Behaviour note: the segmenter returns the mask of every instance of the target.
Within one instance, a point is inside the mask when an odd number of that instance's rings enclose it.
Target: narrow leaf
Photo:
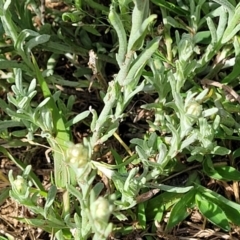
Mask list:
[[[81,113],[76,116],[65,124],[66,129],[67,128],[81,121],[87,117],[88,117],[88,116],[90,113],[90,111],[85,111]]]
[[[145,208],[145,204],[143,203],[139,203],[137,206],[137,213],[138,225],[140,225],[141,229],[145,229],[146,227],[146,217]]]
[[[178,16],[184,16],[184,17],[189,14],[189,12],[168,1],[162,0],[151,0],[154,4],[158,5],[160,8],[164,8],[168,10],[170,12],[172,12]]]
[[[167,192],[165,192],[151,199],[147,202],[146,211],[145,209],[147,221],[150,221],[154,219],[157,220],[161,221],[161,216],[163,216],[163,212],[166,210],[175,203],[179,201],[183,195],[184,194],[179,194]]]
[[[240,224],[240,218],[235,217],[238,216],[240,213],[240,211],[237,209],[233,207],[228,205],[227,202],[226,202],[221,199],[220,199],[208,192],[202,192],[203,196],[205,197],[219,206],[225,213],[229,220],[230,221],[239,226]],[[240,208],[240,205],[239,206]]]
[[[215,170],[218,174],[222,176],[222,178],[228,181],[240,181],[240,172],[233,167],[229,166],[217,166],[216,165]]]
[[[46,201],[44,208],[44,213],[46,219],[47,217],[48,209],[51,207],[55,199],[56,193],[57,195],[57,190],[56,186],[52,185],[49,190],[48,193]]]
[[[200,194],[196,194],[195,199],[197,205],[201,213],[211,222],[222,229],[226,231],[230,231],[230,226],[228,222],[227,217],[223,210],[216,204],[207,199],[201,195]]]
[[[188,211],[188,209],[193,207],[194,205],[195,190],[192,190],[187,193],[182,197],[179,200],[173,207],[166,227],[167,230],[171,229],[186,218],[190,213],[190,211]]]
[[[119,16],[114,9],[113,6],[111,6],[109,14],[109,18],[110,22],[114,28],[118,36],[119,44],[119,48],[117,56],[116,56],[119,67],[120,66],[123,64],[125,57],[127,49],[127,39],[125,30],[121,20]]]
[[[44,34],[43,35],[37,36],[33,38],[27,42],[26,47],[29,51],[33,48],[39,45],[47,42],[48,40],[49,42],[50,36],[51,35]]]
[[[205,188],[199,185],[197,185],[198,190],[199,190],[204,193],[205,196],[207,193],[207,196],[213,198],[213,199],[217,199],[222,202],[223,202],[229,206],[237,210],[238,211],[240,211],[240,204],[234,203],[236,202],[231,201],[226,198],[215,192],[210,190],[210,189]]]
[[[125,80],[124,80],[122,84],[125,86],[135,79],[135,76],[141,71],[142,71],[148,60],[156,50],[157,50],[160,38],[158,37],[156,38],[154,38],[149,44],[142,52],[136,60],[130,69]]]

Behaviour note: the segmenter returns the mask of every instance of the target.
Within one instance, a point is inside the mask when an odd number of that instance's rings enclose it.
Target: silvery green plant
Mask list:
[[[145,88],[146,81],[140,82],[139,81],[145,66],[155,51],[157,50],[160,38],[156,37],[146,44],[144,40],[150,26],[156,18],[156,15],[149,15],[149,1],[144,1],[136,0],[134,2],[134,6],[132,14],[132,23],[129,37],[128,37],[122,21],[121,20],[121,15],[116,12],[116,5],[114,2],[110,8],[109,20],[117,34],[119,47],[116,57],[118,65],[120,69],[114,78],[109,84],[107,92],[103,99],[105,106],[98,117],[95,109],[89,109],[92,113],[93,117],[91,128],[93,135],[90,140],[91,146],[104,143],[106,140],[114,134],[124,116],[124,111],[134,96]],[[145,183],[145,176],[148,172],[147,167],[143,173],[137,179],[135,175],[139,172],[138,168],[135,168],[130,171],[122,175],[111,169],[108,166],[95,162],[94,166],[114,182],[116,188],[121,196],[121,200],[114,201],[118,206],[117,210],[128,209],[136,205],[136,197]],[[140,54],[136,51],[141,50]],[[130,158],[133,162],[134,158]]]
[[[133,97],[144,88],[145,82],[139,83],[142,72],[149,59],[158,47],[159,40],[158,36],[148,43],[144,44],[144,39],[148,31],[149,27],[157,17],[156,15],[149,15],[149,1],[141,2],[143,1],[136,0],[134,2],[134,6],[132,14],[132,25],[130,34],[128,38],[119,14],[116,11],[115,3],[112,4],[109,14],[109,20],[117,34],[119,47],[116,57],[118,65],[120,69],[118,73],[109,84],[108,90],[103,99],[105,106],[98,117],[92,108],[93,120],[91,124],[91,129],[93,133],[91,140],[91,144],[94,145],[105,142],[116,131],[123,116],[124,111]],[[140,54],[136,52],[141,49],[142,50]]]
[[[87,163],[78,168],[81,172],[81,167],[85,171],[84,176],[85,182],[79,183],[79,187],[81,187],[81,192],[71,185],[67,185],[67,189],[72,196],[75,196],[79,204],[80,205],[76,205],[74,216],[70,216],[70,213],[65,214],[60,202],[56,198],[58,190],[53,184],[48,191],[49,192],[35,188],[30,180],[29,175],[31,170],[31,166],[27,166],[24,170],[23,174],[14,178],[11,170],[9,173],[9,180],[12,186],[12,190],[10,192],[10,197],[11,197],[20,204],[25,206],[31,211],[33,215],[31,219],[27,219],[22,217],[17,218],[21,221],[43,229],[48,232],[53,234],[58,239],[65,239],[71,235],[71,239],[88,239],[91,235],[93,239],[106,239],[112,231],[112,225],[109,221],[109,218],[113,210],[113,204],[112,206],[113,197],[108,199],[107,197],[99,196],[104,187],[101,182],[93,186],[91,185],[95,178],[96,172],[89,169]]]
[[[62,214],[67,222],[69,221],[70,201],[69,194],[73,195],[79,200],[81,215],[75,214],[74,218],[78,225],[72,231],[75,239],[81,238],[85,239],[92,234],[93,228],[95,226],[96,239],[105,239],[109,234],[112,227],[107,223],[111,212],[107,200],[101,197],[97,199],[98,194],[101,192],[102,186],[92,187],[91,183],[95,180],[96,170],[92,169],[98,167],[97,165],[91,165],[90,158],[93,146],[107,140],[116,130],[126,108],[134,95],[143,89],[144,83],[139,84],[139,80],[142,72],[148,60],[158,47],[159,38],[154,39],[148,43],[144,45],[144,39],[150,24],[156,19],[156,15],[149,15],[149,2],[135,1],[132,19],[133,23],[128,43],[125,31],[113,6],[110,11],[109,18],[119,37],[119,51],[117,59],[120,68],[120,72],[112,82],[110,82],[107,92],[103,99],[105,106],[98,117],[94,109],[90,109],[93,115],[93,120],[91,124],[91,128],[93,135],[90,140],[83,148],[82,145],[71,145],[71,135],[69,129],[70,126],[86,117],[90,111],[83,112],[75,118],[67,122],[60,114],[57,104],[59,94],[52,95],[31,51],[35,47],[48,41],[50,36],[45,34],[41,35],[35,31],[26,29],[19,33],[11,19],[11,14],[9,8],[11,1],[7,1],[2,4],[1,19],[4,24],[5,31],[12,40],[17,53],[22,57],[24,64],[20,65],[21,69],[16,69],[15,80],[15,84],[12,88],[14,92],[14,96],[9,96],[10,103],[16,108],[16,113],[7,105],[5,109],[8,114],[25,125],[29,131],[28,137],[30,141],[34,140],[34,135],[38,128],[42,130],[41,136],[46,137],[53,152],[54,161],[55,183],[57,187],[68,189],[63,196],[63,210]],[[139,169],[134,169],[131,173],[120,179],[119,184],[121,184],[127,179],[124,188],[124,195],[127,199],[126,204],[130,203],[141,189],[141,185],[134,178]],[[30,196],[29,186],[24,187],[26,184],[26,176],[10,181],[14,186],[12,197],[17,199],[20,203],[24,204]],[[32,100],[36,92],[36,79],[32,80],[30,86],[26,87],[22,85],[22,70],[35,75],[37,81],[43,92],[45,98],[41,104],[37,107],[32,107]],[[98,205],[102,207],[108,207],[108,212],[104,215],[100,211],[95,212],[94,209],[98,208]],[[65,235],[61,230],[56,232],[56,236],[60,239]],[[77,185],[81,188],[82,192],[77,194],[75,188],[70,184]],[[37,220],[33,220],[28,222],[36,226]],[[54,191],[49,206],[53,203],[55,191]],[[143,48],[143,51],[138,56],[137,51]],[[11,66],[16,66],[15,62],[10,62]],[[21,193],[21,198],[17,198],[17,193]],[[21,191],[17,185],[21,183]],[[5,61],[1,61],[3,67]],[[124,42],[120,41],[123,36]],[[71,226],[71,221],[67,224]],[[47,217],[46,212],[44,217]],[[93,192],[96,190],[97,194]]]
[[[132,170],[124,176],[119,174],[105,166],[96,164],[97,168],[110,178],[114,182],[117,189],[121,192],[122,196],[121,200],[123,207],[131,207],[135,205],[134,199],[140,191],[143,185],[148,181],[153,180],[164,173],[166,167],[178,154],[184,150],[189,151],[193,155],[187,160],[191,161],[194,160],[202,161],[205,154],[217,154],[221,155],[228,154],[230,150],[218,146],[213,140],[219,127],[219,106],[204,110],[203,103],[207,100],[208,89],[204,90],[197,95],[195,88],[194,93],[189,89],[186,98],[182,93],[182,89],[187,81],[192,81],[198,70],[203,68],[209,60],[203,62],[195,60],[195,56],[200,53],[197,44],[199,39],[189,34],[179,35],[178,31],[175,32],[176,48],[173,52],[179,56],[174,65],[175,69],[167,69],[157,57],[149,58],[153,53],[152,50],[156,49],[155,40],[148,44],[149,48],[147,54],[144,50],[138,58],[133,50],[140,48],[143,42],[139,36],[145,32],[146,26],[154,19],[154,15],[146,18],[142,24],[136,23],[137,27],[131,29],[129,38],[127,43],[125,33],[122,24],[115,25],[121,21],[120,16],[117,15],[113,4],[109,16],[110,21],[115,28],[119,39],[119,52],[117,56],[117,60],[120,67],[120,71],[109,85],[109,91],[104,98],[105,107],[99,117],[92,111],[95,120],[91,126],[94,133],[91,141],[92,145],[101,143],[108,139],[117,128],[123,112],[133,95],[140,91],[151,91],[153,85],[159,96],[157,103],[144,105],[143,108],[154,110],[156,115],[154,123],[149,122],[149,124],[154,130],[171,134],[171,137],[160,138],[153,134],[149,135],[149,140],[134,139],[130,142],[136,144],[137,159],[143,163],[144,173],[134,181],[135,176],[138,172],[137,168]],[[148,64],[152,71],[153,75],[148,74],[143,82],[137,86],[141,70],[143,65]],[[142,3],[136,1],[132,17],[133,21],[137,21],[139,15],[134,16],[136,10],[146,6]],[[148,54],[149,59],[143,63],[140,61]],[[149,162],[149,157],[156,156],[155,162]],[[111,124],[109,128],[104,127],[104,121],[109,124],[109,120]],[[140,14],[142,18],[147,13],[143,9]],[[214,123],[212,125],[211,116],[216,116]],[[174,115],[169,116],[170,109],[174,110]],[[209,49],[209,56],[216,50]],[[110,114],[106,122],[106,116],[105,111]],[[158,142],[158,146],[153,144],[154,140]],[[192,22],[193,26],[197,26],[197,22]],[[109,133],[104,135],[104,129]],[[192,12],[195,5],[191,5]],[[197,18],[192,20],[201,21]],[[114,106],[115,112],[111,111]],[[170,24],[167,20],[165,24]],[[148,87],[148,83],[153,84]],[[126,193],[123,189],[127,189]],[[202,2],[198,7],[201,7]]]
[[[183,98],[181,90],[187,80],[193,81],[192,79],[197,73],[196,69],[201,69],[205,66],[206,62],[194,60],[194,55],[198,54],[198,49],[197,44],[199,39],[197,39],[199,35],[197,33],[194,37],[189,34],[183,34],[180,39],[178,32],[176,31],[176,37],[177,51],[179,59],[175,61],[175,69],[174,73],[170,68],[167,72],[162,63],[157,58],[150,61],[150,66],[155,76],[153,77],[146,76],[147,81],[155,86],[158,93],[159,94],[158,103],[145,105],[143,108],[154,109],[156,113],[155,123],[150,123],[150,126],[158,131],[172,133],[170,151],[173,155],[180,151],[189,145],[199,141],[206,147],[205,151],[214,151],[215,145],[208,145],[206,141],[211,142],[214,138],[213,134],[205,135],[206,131],[210,133],[216,132],[219,127],[219,115],[223,121],[224,115],[220,112],[224,110],[219,105],[211,109],[203,110],[201,101],[207,95],[207,90],[205,90],[194,99],[193,97],[196,93],[187,92],[187,98]],[[225,24],[219,24],[218,31],[218,39],[212,38],[212,44],[210,45],[206,55],[210,54],[208,51],[215,54],[216,48],[212,47],[214,43],[220,49],[225,42],[223,41],[219,44],[222,36],[227,29],[222,28]],[[176,113],[177,117],[172,116],[169,118],[166,111],[168,107],[173,108]],[[205,120],[211,116],[218,114],[213,124],[214,127]],[[235,9],[228,6],[229,17],[237,12],[238,7]],[[166,17],[166,23],[177,28],[177,23]],[[170,88],[174,102],[169,102],[164,105],[169,94]],[[195,131],[196,127],[196,123],[200,128],[200,132],[204,135],[202,135]],[[210,33],[214,36],[214,28],[213,30],[209,24]],[[194,14],[197,18],[191,18],[195,21],[200,21],[198,15]],[[223,155],[230,151],[221,148]],[[192,12],[194,8],[194,1],[190,7]],[[158,87],[160,84],[164,87],[164,91]],[[201,5],[204,1],[202,1],[198,6],[198,12]],[[192,26],[196,26],[196,23],[192,24]],[[180,143],[181,142],[182,146],[178,147]],[[224,4],[229,5],[225,1]],[[237,30],[239,26],[235,26]],[[229,116],[228,120],[232,120]]]
[[[11,116],[15,118],[20,119],[20,123],[25,125],[29,131],[28,134],[29,140],[33,140],[33,136],[38,128],[40,128],[42,132],[42,137],[46,137],[52,151],[53,151],[55,179],[55,183],[57,187],[63,188],[70,182],[75,183],[74,176],[75,175],[68,172],[72,170],[66,167],[66,151],[69,142],[71,142],[72,138],[70,130],[70,126],[86,117],[89,113],[89,111],[82,112],[73,119],[65,119],[61,114],[61,109],[58,108],[57,102],[60,94],[52,95],[47,83],[32,53],[32,49],[49,41],[50,35],[39,33],[30,29],[25,29],[19,32],[17,27],[11,17],[10,5],[15,3],[9,1],[2,1],[0,14],[2,23],[6,34],[12,40],[15,51],[21,57],[22,61],[19,65],[14,61],[9,61],[5,59],[1,59],[1,68],[11,67],[17,69],[14,76],[15,80],[15,85],[11,88],[14,92],[15,96],[8,95],[9,100],[16,108],[16,114],[12,108],[4,103],[5,111]],[[38,107],[32,107],[31,102],[32,99],[36,93],[36,83],[38,83],[43,93],[44,99]],[[35,78],[28,87],[23,86],[22,71],[35,77]],[[67,106],[72,106],[72,103],[68,102]],[[68,100],[73,102],[73,97]],[[72,109],[68,109],[69,113]],[[66,111],[66,107],[63,109]]]
[[[71,142],[72,138],[70,128],[74,124],[88,116],[89,111],[82,112],[72,119],[67,119],[74,101],[73,97],[69,97],[66,107],[60,99],[60,91],[52,95],[44,78],[32,53],[32,48],[48,41],[50,36],[48,35],[41,35],[35,31],[26,29],[18,33],[17,29],[11,18],[11,13],[9,9],[11,1],[1,2],[2,7],[0,13],[6,35],[12,39],[16,53],[20,55],[22,59],[21,65],[13,62],[9,61],[9,66],[15,68],[12,77],[15,83],[12,87],[13,95],[8,94],[8,104],[1,100],[3,109],[14,121],[15,126],[26,127],[27,132],[20,137],[25,137],[29,143],[38,144],[35,136],[39,136],[38,131],[41,130],[40,137],[45,138],[48,142],[53,153],[54,167],[54,184],[47,194],[35,178],[30,177],[33,183],[28,183],[28,177],[34,174],[29,170],[15,180],[10,172],[9,178],[12,186],[11,197],[34,212],[38,217],[30,220],[26,219],[20,219],[27,223],[36,226],[40,226],[48,232],[55,232],[58,239],[65,239],[65,232],[60,231],[65,228],[68,233],[72,231],[75,239],[86,239],[91,235],[95,235],[95,239],[105,239],[113,227],[107,222],[111,212],[110,204],[106,216],[100,213],[99,216],[93,215],[92,217],[88,214],[92,205],[96,202],[95,206],[107,206],[107,200],[97,199],[101,191],[94,192],[96,188],[92,187],[91,183],[95,178],[96,174],[96,170],[92,171],[92,167],[90,163],[90,158],[92,151],[91,145],[73,145]],[[75,214],[76,225],[70,216],[70,189],[65,190],[69,184],[80,187],[85,190],[84,196],[79,199],[79,214]],[[34,101],[34,97],[37,92],[37,83],[43,92],[44,99],[37,107]],[[55,198],[57,192],[57,188],[65,189],[64,191],[62,204],[60,209],[54,205],[58,202]],[[16,159],[13,158],[6,150],[1,148],[1,152],[9,156],[23,171],[26,166]],[[25,84],[24,77],[26,73],[36,77],[29,84]],[[37,204],[42,197],[46,200],[46,204],[43,208]],[[2,59],[1,64],[1,68],[6,68],[6,60]],[[14,125],[11,121],[4,121],[5,124]],[[40,190],[34,190],[35,186]],[[62,110],[64,114],[64,118],[61,112]],[[89,224],[86,229],[85,224]],[[84,178],[84,184],[81,183]],[[41,220],[37,218],[41,216]]]
[[[14,95],[8,93],[8,102],[16,107],[17,111],[15,111],[10,107],[5,109],[9,116],[16,120],[21,121],[25,124],[28,130],[28,139],[33,140],[33,136],[39,127],[42,131],[41,136],[48,132],[50,135],[53,134],[53,127],[52,120],[50,115],[50,111],[44,107],[50,99],[48,98],[44,99],[34,110],[31,105],[33,98],[37,95],[36,86],[36,79],[33,79],[30,84],[27,88],[23,86],[22,77],[22,73],[21,69],[15,69],[14,74],[15,81],[15,85],[11,86]]]
[[[47,231],[50,231],[55,228],[61,228],[65,226],[64,222],[61,219],[56,208],[53,212],[53,206],[55,195],[56,197],[57,189],[53,185],[47,194],[45,191],[34,188],[33,184],[29,179],[29,175],[31,170],[31,166],[27,166],[24,171],[22,175],[18,175],[15,179],[13,176],[12,171],[9,172],[9,180],[12,186],[12,190],[10,192],[10,196],[16,201],[22,205],[26,206],[30,211],[38,217],[38,218],[30,220],[20,217],[18,219],[36,226],[40,226]],[[45,205],[41,203],[46,199]],[[46,228],[44,228],[44,223],[47,223]]]
[[[115,212],[112,213],[121,220],[126,219],[123,215],[118,212],[119,211],[129,209],[136,205],[137,204],[136,197],[144,186],[146,182],[145,176],[147,172],[146,170],[145,172],[138,177],[136,177],[136,175],[139,171],[139,169],[134,167],[131,171],[120,174],[116,171],[109,169],[109,167],[97,162],[93,162],[95,167],[100,171],[107,177],[112,180],[116,188],[117,192],[116,194],[119,198],[114,201],[115,207],[116,205]]]
[[[230,138],[232,133],[239,132],[239,125],[232,114],[225,110],[226,104],[216,91],[212,96],[208,89],[203,90],[197,86],[196,81],[203,76],[212,77],[216,75],[222,65],[227,68],[239,62],[239,42],[235,35],[239,30],[239,3],[236,7],[224,0],[213,2],[221,4],[219,7],[204,0],[192,1],[185,5],[182,1],[177,1],[181,8],[164,1],[151,1],[161,7],[164,26],[163,35],[167,56],[158,50],[161,37],[155,37],[151,40],[145,41],[146,36],[158,16],[149,12],[149,1],[134,0],[113,2],[108,17],[109,21],[118,37],[118,52],[116,56],[119,71],[108,85],[107,91],[100,94],[105,105],[99,116],[93,107],[69,120],[64,116],[69,116],[74,100],[73,96],[65,106],[61,98],[61,92],[52,95],[44,78],[45,72],[41,72],[32,53],[33,48],[49,42],[50,36],[27,29],[20,32],[11,19],[10,6],[12,2],[8,0],[0,4],[0,16],[7,36],[12,39],[15,51],[22,59],[21,64],[1,58],[0,64],[1,68],[6,68],[7,64],[14,69],[12,77],[15,85],[11,87],[14,95],[8,95],[9,105],[1,99],[1,107],[13,120],[1,122],[7,126],[25,126],[27,130],[21,137],[27,136],[28,142],[34,142],[37,130],[41,131],[40,136],[46,138],[53,152],[55,177],[54,184],[47,193],[33,176],[30,168],[20,164],[15,158],[14,160],[24,171],[22,175],[14,178],[10,172],[9,177],[12,187],[10,196],[23,205],[27,206],[38,217],[31,219],[21,219],[21,220],[54,233],[57,239],[65,239],[70,236],[74,239],[107,239],[114,226],[109,222],[111,214],[120,220],[126,220],[123,210],[130,210],[137,204],[138,220],[143,230],[146,225],[142,217],[146,206],[138,201],[147,188],[161,190],[177,195],[178,202],[173,198],[175,202],[167,227],[171,229],[188,215],[188,208],[198,207],[204,216],[219,227],[229,231],[229,222],[240,223],[231,216],[239,214],[239,206],[199,186],[193,180],[187,187],[175,187],[161,184],[160,179],[170,173],[179,153],[183,152],[189,155],[187,161],[197,161],[203,164],[203,171],[212,178],[219,180],[239,181],[239,172],[231,166],[214,166],[211,156],[229,154],[230,150],[218,145],[216,138],[221,129]],[[136,153],[123,160],[116,152],[114,156],[119,162],[115,165],[110,165],[91,160],[94,146],[103,143],[114,135],[125,115],[125,111],[134,96],[142,91],[149,93],[155,92],[158,96],[154,103],[142,105],[142,108],[154,111],[154,119],[147,121],[152,130],[141,139],[132,139],[130,143],[134,145]],[[80,144],[73,145],[70,127],[92,113],[91,131],[93,135]],[[102,183],[95,183],[97,174],[103,174],[113,181],[116,190],[113,196],[104,193]],[[38,106],[34,105],[37,83],[43,92],[44,99]],[[187,25],[172,18],[165,9],[166,8],[182,16],[186,16]],[[211,38],[205,53],[201,55],[199,44],[205,35]],[[222,82],[229,83],[239,75],[238,67],[234,67],[230,75],[226,76]],[[227,43],[234,37],[233,41],[235,56],[227,62],[224,60],[232,54]],[[208,216],[213,208],[225,218],[222,223],[214,216]],[[63,19],[79,20],[80,15],[74,18],[79,12],[64,14]],[[62,206],[56,197],[58,187],[63,189],[63,197]],[[217,52],[219,61],[217,67],[209,66],[210,62]],[[29,84],[25,84],[23,72],[35,77]],[[96,8],[107,13],[106,7],[93,3]],[[210,10],[203,19],[200,12],[202,8]],[[123,21],[132,17],[132,25],[127,27]],[[206,21],[210,31],[201,31],[201,27]],[[126,14],[130,3],[133,7],[131,16]],[[13,159],[6,150],[0,147],[1,152]],[[211,19],[219,16],[218,24]],[[39,205],[39,199],[44,199],[45,203]],[[71,208],[72,200],[75,204],[73,213]],[[187,32],[180,35],[178,28]],[[126,169],[130,162],[132,166],[131,170]],[[174,38],[170,35],[175,27]],[[182,199],[176,194],[185,194]],[[205,107],[208,103],[212,104],[210,108]],[[179,212],[183,214],[179,217],[175,217]],[[82,3],[78,0],[78,9]],[[143,168],[136,167],[140,163]]]
[[[166,68],[156,54],[149,64],[153,74],[146,74],[145,77],[150,86],[145,91],[152,91],[151,86],[154,85],[158,97],[156,102],[142,106],[143,108],[155,111],[155,122],[149,122],[150,127],[164,136],[158,137],[151,134],[146,140],[133,139],[132,143],[136,144],[136,151],[144,166],[150,165],[153,173],[156,172],[156,178],[164,174],[168,174],[168,170],[178,153],[183,151],[191,156],[186,160],[191,161],[196,160],[203,163],[203,170],[209,176],[215,179],[231,179],[234,174],[228,174],[230,169],[222,166],[215,167],[211,158],[213,156],[230,154],[230,150],[217,144],[216,139],[222,127],[228,135],[234,132],[238,132],[239,127],[234,118],[230,113],[225,110],[222,104],[223,100],[217,92],[212,97],[210,89],[200,90],[196,86],[189,90],[185,93],[186,86],[191,82],[193,83],[198,78],[198,74],[206,75],[206,68],[210,73],[206,77],[213,76],[221,68],[209,69],[207,65],[217,51],[220,51],[221,60],[227,57],[228,53],[225,47],[226,32],[230,31],[230,24],[232,33],[239,30],[239,24],[235,22],[233,17],[238,11],[239,5],[234,8],[228,1],[217,1],[225,6],[218,8],[224,11],[228,10],[228,15],[226,14],[221,16],[221,21],[216,30],[211,18],[206,17],[211,35],[211,43],[208,47],[206,52],[200,60],[196,61],[196,57],[199,53],[198,44],[201,33],[191,34],[184,34],[180,37],[178,31],[175,32],[176,47],[172,53],[176,55],[175,63],[169,64]],[[202,195],[193,188],[188,192],[184,195],[184,199],[180,199],[173,209],[169,221],[167,229],[175,225],[178,213],[181,212],[180,217],[178,222],[184,219],[187,215],[187,208],[192,208],[197,205],[204,216],[205,216],[212,222],[223,229],[230,229],[229,222],[235,221],[226,216],[228,211],[223,205],[224,199],[218,200],[216,195],[210,199],[199,196]],[[218,209],[222,216],[223,222],[208,215],[209,207],[200,204],[203,199],[208,201],[212,208]],[[169,17],[165,23],[177,28],[181,28],[178,23]],[[200,20],[198,16],[192,12],[195,1],[191,1],[190,10],[195,16],[192,20]],[[234,42],[235,53],[239,53],[239,43],[235,37]],[[158,143],[158,148],[150,144],[150,138],[155,139]],[[213,102],[213,107],[205,110],[205,104]],[[239,206],[235,205],[230,211],[234,211],[239,212]],[[195,9],[199,10],[205,1],[201,1]],[[230,78],[228,75],[223,82],[230,82],[231,77],[233,77],[233,72]],[[155,162],[149,163],[146,159],[151,159],[155,155]],[[164,190],[168,192],[174,191],[174,187]],[[184,204],[186,208],[183,213],[180,209]],[[232,172],[239,174],[236,169],[232,168]],[[233,71],[238,77],[238,69]],[[215,10],[208,15],[218,13]],[[148,179],[154,179],[152,174]],[[159,87],[157,86],[164,86],[164,90]],[[197,31],[193,26],[192,30]],[[220,204],[223,209],[219,209]],[[165,47],[171,47],[171,44]],[[169,42],[173,43],[173,39]],[[162,188],[159,184],[158,188]],[[236,62],[238,58],[236,55]]]

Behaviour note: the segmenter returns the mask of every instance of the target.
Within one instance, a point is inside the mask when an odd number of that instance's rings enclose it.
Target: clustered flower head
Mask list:
[[[13,185],[14,186],[16,191],[21,195],[24,195],[26,193],[27,189],[27,183],[25,179],[21,176],[16,176],[18,177],[14,180]]]
[[[196,101],[192,101],[186,106],[186,110],[187,114],[188,114],[194,117],[199,117],[201,115],[202,111],[202,105]]]
[[[110,215],[112,210],[109,202],[106,198],[102,197],[100,197],[92,204],[91,208],[91,212],[94,217],[94,219],[101,222],[102,221],[108,221]]]
[[[87,163],[89,160],[89,156],[87,147],[86,147],[82,144],[78,143],[78,144],[73,145],[68,148],[67,151],[67,159],[69,163],[75,165],[79,168],[84,167]]]

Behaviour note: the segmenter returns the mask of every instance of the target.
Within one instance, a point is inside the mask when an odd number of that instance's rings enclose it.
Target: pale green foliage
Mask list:
[[[213,86],[203,86],[201,79],[220,79],[221,84],[234,84],[230,87],[238,85],[240,73],[240,43],[238,34],[239,28],[240,4],[236,5],[235,1],[217,0],[212,1],[202,0],[191,0],[170,2],[162,0],[152,2],[139,0],[113,1],[109,8],[95,1],[75,1],[76,11],[69,11],[55,17],[60,19],[57,34],[52,31],[49,23],[38,29],[26,19],[33,19],[26,5],[21,6],[13,1],[9,0],[0,2],[1,32],[12,40],[11,51],[20,58],[20,63],[14,60],[8,60],[4,54],[0,54],[0,69],[5,81],[1,88],[6,89],[10,86],[12,93],[8,93],[6,101],[0,99],[1,108],[8,117],[1,121],[0,138],[9,141],[9,146],[42,145],[38,143],[39,138],[46,139],[52,152],[54,168],[54,178],[51,188],[47,192],[29,166],[16,159],[1,145],[0,151],[13,161],[24,172],[15,178],[10,170],[9,179],[12,188],[9,195],[34,213],[36,217],[20,220],[53,234],[56,239],[106,239],[114,229],[111,219],[111,215],[120,221],[131,220],[138,222],[139,230],[145,230],[148,223],[154,219],[161,222],[166,211],[172,211],[165,230],[170,230],[190,214],[189,209],[197,208],[210,222],[226,231],[230,231],[231,223],[240,225],[239,220],[234,218],[240,211],[239,205],[202,186],[199,176],[199,171],[213,179],[224,181],[240,181],[240,172],[233,166],[215,164],[216,157],[231,155],[233,160],[240,156],[238,148],[233,154],[223,140],[239,140],[240,126],[239,103],[229,101],[223,89]],[[119,129],[120,124],[129,114],[133,99],[141,93],[152,96],[155,100],[150,103],[141,103],[141,109],[152,112],[152,118],[147,120],[148,127],[142,138],[131,138],[129,148],[135,152],[126,157],[114,150],[111,151],[115,161],[112,165],[94,160],[94,150],[97,145],[106,144]],[[64,98],[62,92],[56,90],[53,94],[51,89],[58,85],[65,87],[82,88],[89,88],[91,69],[79,66],[78,57],[87,58],[88,51],[93,48],[97,49],[97,75],[103,72],[106,63],[114,64],[118,70],[107,84],[107,90],[100,91],[100,83],[94,82],[92,87],[99,90],[99,95],[104,105],[100,112],[92,106],[72,117],[75,96]],[[73,75],[84,80],[70,81],[54,73],[55,66],[62,53],[76,69]],[[82,139],[82,143],[73,144],[72,128],[81,121],[90,127],[91,135]],[[175,172],[179,173],[188,172],[188,179],[177,185],[163,182]],[[38,49],[51,52],[43,72],[40,68],[40,63],[36,60]],[[101,43],[97,40],[102,34],[98,24],[111,34],[113,43]],[[90,7],[96,15],[92,23],[84,23],[85,17],[94,18],[83,10]],[[110,181],[108,188],[98,180],[102,175]],[[39,92],[45,98],[39,103],[34,99]],[[29,1],[36,14],[38,9],[35,1]],[[156,29],[159,22],[163,22],[163,30],[159,33]],[[105,22],[101,22],[102,14],[110,22],[106,29]],[[56,197],[59,189],[63,192],[61,201]],[[198,172],[192,165],[189,172],[187,164],[193,163],[198,167]],[[14,19],[19,17],[24,20],[19,26]],[[154,198],[149,191],[162,192]],[[159,5],[158,15],[150,13]],[[11,132],[12,126],[24,129]],[[179,159],[180,153],[184,156],[184,164]],[[44,205],[39,205],[39,199],[44,199]],[[18,137],[16,142],[12,143],[12,137]],[[185,20],[179,21],[183,15]]]

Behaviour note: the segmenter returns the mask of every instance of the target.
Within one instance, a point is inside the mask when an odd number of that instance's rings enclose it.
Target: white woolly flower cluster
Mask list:
[[[14,180],[13,184],[17,192],[22,195],[23,194],[25,194],[27,190],[27,183],[25,179],[21,176],[16,176],[18,177]]]
[[[85,166],[89,160],[89,158],[88,149],[82,144],[78,143],[78,144],[73,145],[68,148],[67,151],[67,158],[69,163],[75,165],[79,168],[81,168]]]

